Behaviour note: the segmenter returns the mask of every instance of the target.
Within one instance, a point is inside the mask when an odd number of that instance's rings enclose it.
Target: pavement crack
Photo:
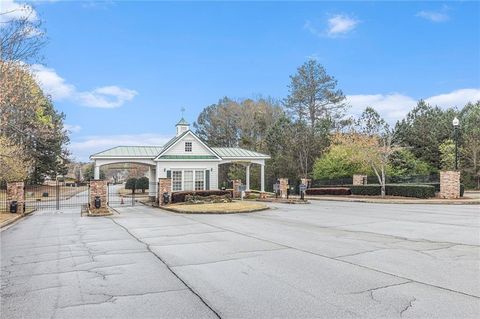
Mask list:
[[[210,309],[217,318],[221,319],[220,315],[213,307],[209,305],[203,297],[197,292],[183,279],[158,255],[154,253],[151,249],[150,245],[144,242],[129,231],[129,229],[124,226],[113,218],[107,218],[117,225],[123,229],[131,236],[140,243],[142,243],[151,254],[155,257],[162,263],[163,263],[168,270],[181,282],[186,286],[188,290],[198,297],[201,302],[209,309]]]
[[[349,293],[352,294],[360,294],[368,292],[372,293],[371,292],[379,290],[388,288],[402,285],[414,282],[411,280],[409,280],[404,282],[398,283],[385,285],[368,289],[360,291]],[[373,297],[372,298],[373,300]]]
[[[405,312],[411,308],[412,306],[413,308],[413,304],[416,300],[416,299],[414,296],[405,307],[401,310],[399,314],[400,314],[400,317],[402,317],[404,313]]]

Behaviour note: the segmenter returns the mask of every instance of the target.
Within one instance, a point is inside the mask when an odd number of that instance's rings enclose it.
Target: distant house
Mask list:
[[[236,162],[240,162],[246,166],[246,189],[250,191],[250,166],[254,164],[261,166],[261,184],[260,191],[264,191],[265,177],[265,160],[271,158],[267,155],[240,148],[214,147],[209,147],[189,128],[189,124],[182,118],[176,125],[176,136],[163,146],[119,146],[94,154],[90,157],[95,163],[95,179],[99,179],[100,167],[104,165],[120,163],[133,163],[147,165],[149,169],[149,179],[156,182],[161,178],[172,178],[172,191],[218,189],[218,173],[219,165]],[[155,195],[157,190],[150,190],[151,195]]]

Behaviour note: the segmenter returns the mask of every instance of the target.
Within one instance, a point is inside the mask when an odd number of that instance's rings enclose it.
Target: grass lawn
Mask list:
[[[117,190],[119,195],[127,196],[127,197],[132,195],[132,191],[129,189],[121,188]],[[138,197],[136,198],[143,196],[147,197],[149,196],[149,192],[147,188],[143,194],[141,190],[135,190],[135,197]]]
[[[266,205],[261,203],[256,203],[245,201],[237,201],[229,203],[223,203],[201,204],[173,204],[168,206],[168,209],[178,212],[185,213],[209,213],[218,214],[227,213],[225,214],[234,213],[250,212],[267,209],[269,208]]]

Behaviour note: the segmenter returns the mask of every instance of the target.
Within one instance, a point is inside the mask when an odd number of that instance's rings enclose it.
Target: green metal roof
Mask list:
[[[181,125],[189,125],[189,123],[182,117],[178,123],[177,122],[176,126]]]
[[[220,147],[215,147],[211,149],[221,157],[224,158],[234,157],[247,158],[270,158],[270,156],[268,155],[252,151],[240,148]]]
[[[99,157],[141,157],[154,158],[162,151],[163,147],[157,146],[118,146],[95,154],[91,156],[92,158]]]
[[[164,156],[160,156],[159,159],[217,159],[217,157],[212,155],[162,155]]]

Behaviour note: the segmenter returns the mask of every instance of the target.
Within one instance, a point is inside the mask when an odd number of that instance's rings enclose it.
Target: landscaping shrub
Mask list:
[[[216,195],[202,196],[198,195],[194,194],[196,195],[186,195],[185,198],[185,203],[192,204],[216,203],[225,203],[232,202],[232,200],[230,194],[222,195]]]
[[[435,187],[431,185],[402,184],[387,184],[385,189],[386,195],[393,196],[411,197],[422,198],[426,198],[435,197]],[[373,185],[354,185],[350,186],[351,193],[355,195],[380,196],[381,194],[381,186],[377,184]]]
[[[306,195],[350,195],[352,194],[350,189],[349,188],[341,187],[337,187],[331,188],[322,187],[320,188],[312,188],[308,189],[305,191]]]
[[[195,195],[205,197],[213,195],[217,195],[220,196],[224,195],[228,195],[232,196],[232,195],[231,191],[225,190],[199,190],[197,191],[185,191],[173,192],[172,195],[171,201],[172,203],[176,203],[185,202],[185,196],[190,195]]]

